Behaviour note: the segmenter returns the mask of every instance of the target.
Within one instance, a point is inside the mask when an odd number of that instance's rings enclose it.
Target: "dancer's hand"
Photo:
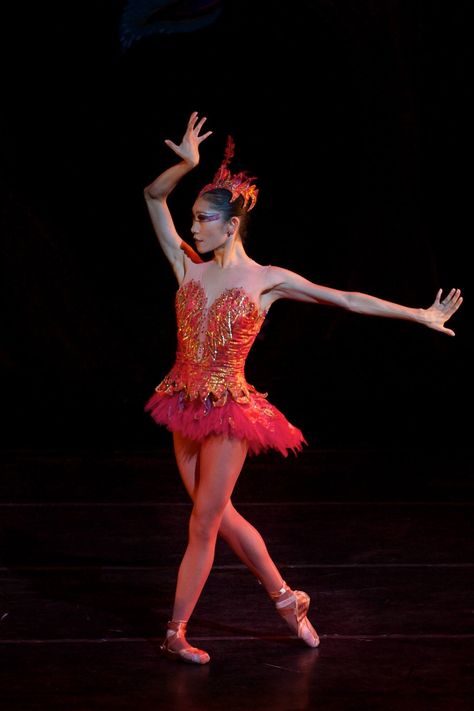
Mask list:
[[[461,305],[463,299],[461,295],[460,289],[453,288],[443,300],[441,300],[442,289],[438,290],[434,303],[429,308],[425,310],[425,322],[428,327],[445,333],[454,337],[455,332],[448,328],[444,327],[444,323],[456,312]]]
[[[180,144],[178,145],[168,139],[164,141],[179,157],[192,167],[198,166],[199,160],[199,144],[211,135],[213,131],[209,131],[202,135],[199,134],[206,120],[206,116],[198,120],[198,112],[193,112],[189,119],[186,131]]]

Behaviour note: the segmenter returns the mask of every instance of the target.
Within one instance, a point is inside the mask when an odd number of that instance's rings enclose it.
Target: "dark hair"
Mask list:
[[[210,204],[223,214],[224,221],[227,221],[236,216],[240,218],[240,222],[239,233],[243,242],[244,242],[247,235],[247,230],[250,216],[247,210],[243,208],[244,202],[244,197],[240,195],[232,203],[230,200],[232,194],[229,190],[222,188],[214,188],[200,195],[202,198],[207,200]]]

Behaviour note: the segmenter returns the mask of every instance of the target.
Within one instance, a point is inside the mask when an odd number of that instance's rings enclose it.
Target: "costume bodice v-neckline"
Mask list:
[[[238,285],[223,288],[214,298],[210,299],[201,281],[195,278],[190,279],[182,282],[178,289],[179,292],[191,283],[196,285],[200,290],[204,300],[205,304],[204,310],[208,313],[218,304],[220,300],[226,296],[231,292],[236,291],[242,293],[251,305],[253,305],[259,317],[264,317],[268,312],[268,308],[263,310],[261,308],[251,296],[244,286]]]
[[[209,357],[212,362],[224,363],[228,356],[232,361],[236,358],[242,364],[266,316],[267,311],[262,312],[244,287],[236,285],[224,288],[215,298],[209,299],[200,280],[192,278],[180,285],[176,295],[176,303],[178,322],[178,339],[180,343],[180,352],[200,364]]]

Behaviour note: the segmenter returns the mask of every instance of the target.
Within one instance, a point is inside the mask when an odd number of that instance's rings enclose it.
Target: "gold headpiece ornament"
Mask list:
[[[234,155],[235,144],[233,138],[229,135],[227,139],[224,160],[215,175],[212,182],[204,186],[199,193],[200,196],[211,190],[219,188],[225,189],[231,192],[230,202],[234,201],[241,195],[244,199],[243,207],[249,211],[255,206],[258,194],[258,188],[252,183],[256,178],[250,177],[243,171],[235,174],[231,174],[228,165]]]

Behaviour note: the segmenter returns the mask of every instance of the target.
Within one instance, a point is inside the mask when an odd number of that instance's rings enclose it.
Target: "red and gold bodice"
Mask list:
[[[227,288],[209,305],[203,286],[198,280],[192,279],[179,286],[175,300],[177,323],[177,350],[175,365],[155,390],[163,394],[184,393],[186,400],[210,399],[215,406],[223,406],[230,395],[237,403],[248,403],[250,393],[256,393],[255,388],[246,382],[244,370],[246,358],[265,319],[267,311],[262,312],[242,286]]]

